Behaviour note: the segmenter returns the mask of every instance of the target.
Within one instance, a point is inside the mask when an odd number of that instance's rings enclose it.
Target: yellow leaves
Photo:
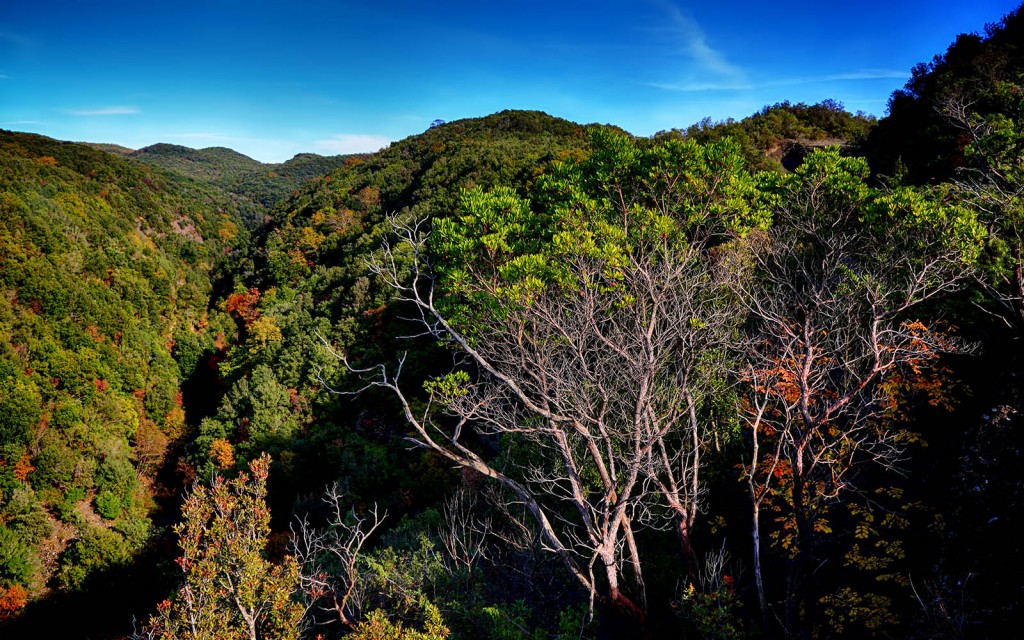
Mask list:
[[[209,454],[211,459],[217,468],[223,470],[233,467],[235,463],[232,446],[227,440],[218,438],[212,441],[209,450]]]
[[[233,222],[229,220],[224,220],[218,229],[218,236],[222,242],[227,243],[234,239],[237,235],[238,231],[237,225]]]
[[[254,354],[264,350],[272,346],[280,344],[283,340],[283,335],[275,320],[272,316],[259,316],[249,327],[250,336],[249,339],[249,351]]]
[[[86,209],[85,204],[79,196],[74,193],[67,192],[56,195],[53,199],[55,203],[59,205],[64,212],[80,220],[85,220],[86,216]]]
[[[301,249],[308,252],[313,252],[317,251],[326,238],[308,225],[300,228],[299,233],[299,239],[298,244]]]
[[[183,432],[185,423],[185,414],[181,407],[175,406],[164,415],[163,425],[166,432],[170,434],[177,435]]]
[[[302,267],[308,267],[309,263],[302,251],[298,248],[293,248],[286,251],[290,262]]]
[[[47,166],[58,166],[58,161],[52,156],[39,156],[36,160],[40,165]]]

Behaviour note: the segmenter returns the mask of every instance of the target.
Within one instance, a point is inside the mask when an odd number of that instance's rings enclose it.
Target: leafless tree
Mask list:
[[[970,166],[960,168],[954,181],[957,193],[976,212],[987,230],[989,237],[1005,244],[1010,263],[1007,268],[992,271],[993,278],[984,278],[981,273],[974,274],[976,283],[989,293],[989,299],[997,303],[995,314],[1010,326],[1024,329],[1024,232],[1021,227],[1024,220],[1024,163],[1019,152],[1020,132],[1014,131],[1012,135],[996,132],[991,122],[975,110],[977,101],[961,94],[949,93],[941,99],[935,108],[964,134],[972,150]],[[981,308],[992,313],[986,306]]]
[[[412,442],[500,484],[530,515],[547,549],[556,554],[587,593],[634,615],[642,615],[643,577],[636,536],[639,527],[671,523],[678,533],[690,572],[697,569],[690,536],[701,494],[701,455],[709,440],[709,428],[699,415],[711,383],[715,352],[722,351],[738,314],[733,295],[723,284],[709,252],[699,243],[680,244],[658,236],[633,242],[622,265],[581,253],[564,257],[574,286],[552,286],[513,299],[501,292],[502,283],[485,270],[473,273],[470,285],[496,302],[493,313],[476,315],[470,335],[451,321],[437,303],[435,281],[426,247],[427,236],[421,224],[394,220],[399,243],[385,244],[371,270],[396,291],[401,302],[417,310],[417,320],[428,334],[452,346],[463,359],[458,373],[434,384],[427,405],[415,410],[400,384],[401,364],[393,371],[383,366],[360,370],[370,385],[389,388],[398,399],[413,430]],[[489,460],[474,443],[480,438],[501,438],[506,455]],[[622,572],[628,564],[636,589],[632,597],[623,593]]]
[[[350,627],[358,622],[364,594],[358,563],[363,546],[386,518],[386,513],[379,512],[376,506],[362,514],[348,510],[343,505],[344,497],[339,485],[333,485],[326,491],[323,499],[331,511],[326,527],[314,527],[305,515],[292,525],[291,551],[301,566],[301,590],[315,625],[339,623]]]
[[[440,540],[445,552],[445,558],[450,572],[460,571],[470,575],[479,561],[487,557],[487,547],[490,541],[493,523],[489,517],[479,517],[480,507],[477,494],[461,487],[446,499],[444,507],[444,525],[439,533]]]
[[[796,187],[759,250],[753,252],[755,275],[735,280],[738,298],[747,305],[749,321],[741,368],[740,415],[753,440],[745,476],[753,506],[754,574],[761,606],[767,622],[767,605],[761,565],[760,511],[766,500],[780,497],[794,524],[792,535],[784,534],[785,544],[795,556],[788,582],[784,625],[791,631],[804,623],[797,618],[800,608],[811,612],[810,571],[823,508],[854,485],[853,471],[867,461],[893,469],[903,459],[906,432],[889,428],[883,419],[893,406],[886,383],[898,376],[915,376],[939,355],[956,347],[942,332],[912,319],[907,313],[925,300],[959,287],[965,273],[955,252],[935,229],[918,228],[904,245],[897,229],[889,235],[869,231],[863,223],[865,201],[839,199],[826,188],[827,174],[821,174]]]

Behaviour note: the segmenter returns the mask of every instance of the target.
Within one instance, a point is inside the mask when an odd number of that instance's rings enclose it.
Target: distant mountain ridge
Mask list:
[[[128,153],[129,157],[185,174],[197,179],[216,183],[235,180],[247,172],[257,170],[263,167],[263,163],[226,147],[211,147],[200,149],[195,149],[185,146],[166,143],[159,143]]]
[[[346,162],[353,155],[322,156],[312,153],[301,153],[282,163],[264,163],[226,147],[209,147],[198,149],[170,143],[159,143],[134,150],[114,144],[98,143],[85,143],[91,147],[176,173],[217,188],[244,200],[243,209],[256,209],[250,213],[255,217],[298,189],[310,178],[326,175]]]

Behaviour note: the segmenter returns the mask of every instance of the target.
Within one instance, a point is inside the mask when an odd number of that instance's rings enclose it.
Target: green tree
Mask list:
[[[299,637],[304,608],[296,599],[299,586],[299,566],[291,556],[278,565],[269,561],[266,554],[270,516],[265,500],[270,458],[265,454],[249,464],[250,474],[242,473],[232,481],[215,478],[210,488],[198,484],[183,505],[184,522],[175,527],[183,554],[179,561],[186,582],[172,598],[161,603],[147,629],[135,635],[139,638],[159,638],[163,640],[287,640]]]

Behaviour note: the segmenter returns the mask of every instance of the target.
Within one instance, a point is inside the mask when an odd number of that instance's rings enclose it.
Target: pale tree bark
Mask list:
[[[743,386],[738,410],[753,442],[745,477],[753,507],[754,572],[763,619],[767,622],[770,613],[761,568],[761,507],[774,496],[788,511],[796,530],[789,542],[792,555],[782,619],[784,630],[807,638],[817,601],[812,582],[821,509],[855,487],[855,470],[868,463],[895,470],[901,462],[906,444],[905,431],[889,428],[883,419],[892,406],[883,383],[891,376],[927,368],[939,354],[958,349],[948,336],[915,320],[907,314],[924,301],[959,287],[966,273],[954,249],[923,231],[915,240],[915,253],[901,251],[898,238],[882,239],[858,228],[859,208],[837,208],[820,183],[803,185],[754,256],[754,276],[736,280],[738,297],[746,303],[750,318],[738,376]]]
[[[453,324],[437,303],[434,277],[425,249],[427,237],[419,225],[394,222],[400,243],[384,246],[371,270],[397,292],[399,300],[417,310],[417,319],[427,333],[451,345],[462,358],[458,384],[434,386],[426,407],[416,412],[400,384],[401,362],[394,373],[383,366],[360,370],[370,385],[389,389],[399,401],[413,431],[412,442],[497,482],[528,510],[546,548],[557,554],[576,581],[591,595],[637,617],[643,614],[643,572],[635,534],[644,526],[673,526],[679,534],[688,574],[696,570],[690,535],[702,495],[701,454],[710,441],[709,428],[698,414],[712,384],[707,371],[725,348],[738,314],[734,300],[712,261],[697,243],[682,250],[663,239],[633,243],[625,264],[618,264],[615,279],[608,280],[609,265],[588,256],[567,257],[575,288],[550,287],[523,299],[501,298],[498,282],[485,273],[475,274],[472,285],[499,301],[493,314],[475,320],[471,336]],[[503,468],[472,449],[468,432],[500,438],[522,448],[522,457],[502,460]],[[628,564],[631,587],[624,585],[623,572]]]
[[[359,556],[367,541],[382,524],[387,515],[375,505],[362,514],[346,510],[343,505],[344,497],[340,487],[336,484],[326,490],[323,499],[331,512],[325,527],[314,527],[306,516],[297,520],[292,526],[291,550],[301,568],[300,585],[309,617],[316,626],[338,623],[349,628],[354,627],[361,619],[364,590],[365,586],[360,578]]]

